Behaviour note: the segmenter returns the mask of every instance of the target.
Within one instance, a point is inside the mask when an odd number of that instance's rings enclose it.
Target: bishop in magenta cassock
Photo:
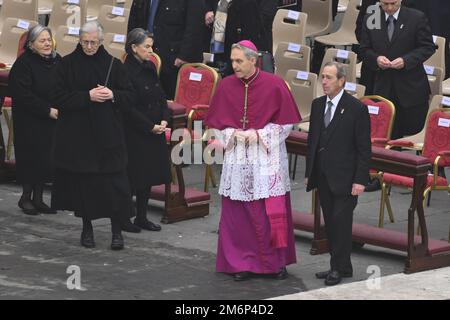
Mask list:
[[[274,75],[260,70],[256,65],[258,56],[256,46],[251,42],[245,39],[232,47],[231,58],[234,74],[221,81],[214,96],[205,123],[207,127],[217,130],[225,148],[225,152],[219,191],[222,196],[222,205],[216,266],[216,271],[234,274],[235,281],[244,280],[255,274],[271,275],[276,278],[283,279],[287,276],[286,265],[296,263],[296,259],[290,197],[290,185],[287,154],[285,140],[292,129],[292,125],[301,121],[297,106],[284,80]]]

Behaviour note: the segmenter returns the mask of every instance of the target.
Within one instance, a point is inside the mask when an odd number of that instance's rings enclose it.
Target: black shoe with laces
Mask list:
[[[137,219],[134,220],[134,225],[135,225],[145,230],[152,231],[159,231],[161,230],[161,226],[152,222],[148,220],[141,221]]]
[[[132,222],[127,219],[121,222],[121,230],[125,232],[134,233],[139,233],[141,232],[141,228],[135,224],[131,223]]]

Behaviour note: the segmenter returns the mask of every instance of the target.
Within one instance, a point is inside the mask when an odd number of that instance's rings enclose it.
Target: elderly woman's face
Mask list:
[[[30,47],[33,50],[39,54],[43,56],[47,56],[51,54],[53,46],[52,39],[48,31],[44,31],[39,34],[35,41],[31,42]]]
[[[95,55],[97,52],[101,43],[98,32],[93,32],[95,33],[83,33],[81,36],[80,43],[85,54],[89,56]]]
[[[151,38],[146,38],[146,39],[142,44],[136,45],[132,45],[132,49],[135,55],[136,56],[142,61],[146,61],[150,59],[151,53],[153,52],[152,48],[153,44],[153,39]]]

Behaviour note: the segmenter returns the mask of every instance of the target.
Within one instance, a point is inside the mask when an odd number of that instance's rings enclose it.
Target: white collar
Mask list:
[[[340,89],[342,90],[332,99],[330,99],[327,95],[327,105],[330,100],[333,104],[334,109],[339,103],[343,95],[344,91],[344,89]]]
[[[396,21],[397,19],[398,21],[398,18],[401,7],[393,14],[393,15]],[[390,15],[385,12],[385,15],[386,20],[387,22],[388,18]]]

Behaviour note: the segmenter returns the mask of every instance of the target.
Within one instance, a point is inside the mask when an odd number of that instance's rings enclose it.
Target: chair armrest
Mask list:
[[[400,139],[398,140],[390,140],[386,143],[391,147],[397,147],[412,148],[414,147],[414,143],[410,141],[402,139],[400,141]]]
[[[389,140],[386,138],[371,138],[371,144],[379,146],[385,146],[388,142]]]

